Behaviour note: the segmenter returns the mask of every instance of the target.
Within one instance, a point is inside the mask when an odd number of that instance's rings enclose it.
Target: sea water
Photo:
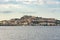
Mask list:
[[[0,40],[60,40],[60,26],[0,26]]]

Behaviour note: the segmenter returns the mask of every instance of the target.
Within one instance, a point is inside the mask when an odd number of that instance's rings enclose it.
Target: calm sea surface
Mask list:
[[[10,27],[6,26],[0,26],[0,40],[60,40],[60,26],[8,26]]]

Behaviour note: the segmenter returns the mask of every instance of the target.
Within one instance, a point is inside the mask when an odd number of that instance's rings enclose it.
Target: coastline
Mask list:
[[[0,26],[60,26],[60,20],[53,18],[48,18],[38,17],[25,15],[20,18],[16,18],[8,20],[4,20],[0,21]]]

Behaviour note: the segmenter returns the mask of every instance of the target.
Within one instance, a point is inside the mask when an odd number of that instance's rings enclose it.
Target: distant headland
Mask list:
[[[0,21],[0,26],[60,26],[60,20],[53,18],[48,18],[38,17],[25,15],[24,16],[20,18],[16,18],[8,20],[4,20]]]

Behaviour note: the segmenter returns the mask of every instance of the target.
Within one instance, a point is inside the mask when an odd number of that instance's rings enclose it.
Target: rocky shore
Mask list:
[[[60,20],[53,18],[48,18],[38,17],[25,15],[24,16],[20,18],[16,18],[8,20],[4,20],[0,21],[0,26],[60,26]]]

